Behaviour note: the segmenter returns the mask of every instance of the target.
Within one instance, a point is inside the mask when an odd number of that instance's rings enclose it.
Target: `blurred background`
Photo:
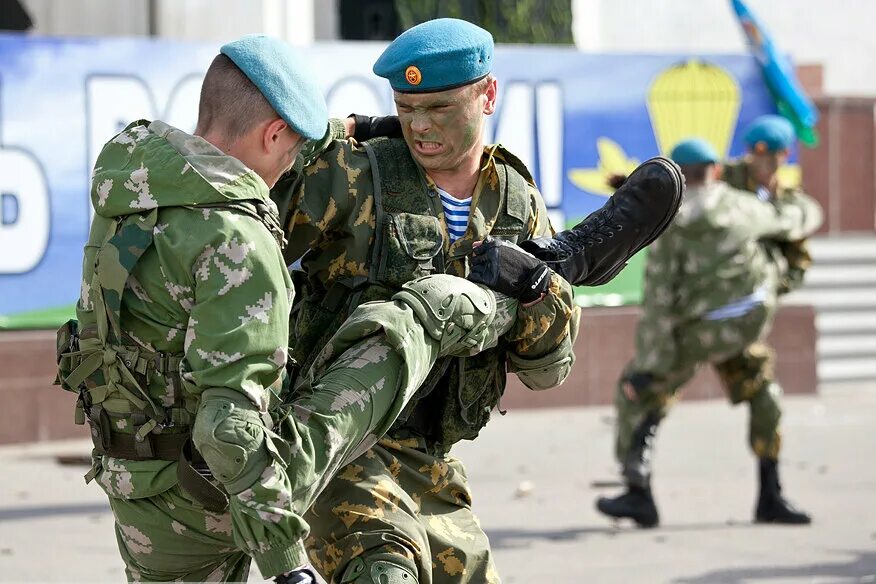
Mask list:
[[[0,0],[0,441],[9,462],[29,460],[40,442],[88,436],[82,427],[72,425],[72,399],[50,385],[54,374],[54,329],[71,317],[79,292],[81,250],[88,232],[90,172],[101,145],[135,118],[162,119],[187,131],[193,131],[202,74],[222,43],[256,31],[278,36],[302,49],[322,86],[332,115],[393,113],[391,91],[370,69],[387,42],[412,25],[437,17],[461,17],[490,30],[497,43],[494,72],[500,83],[499,109],[487,128],[487,139],[515,151],[534,173],[557,229],[578,221],[612,194],[605,178],[627,172],[688,136],[703,136],[727,159],[743,155],[742,129],[757,116],[778,111],[791,116],[806,144],[795,148],[782,179],[802,185],[825,209],[826,222],[811,246],[815,261],[803,289],[786,298],[771,339],[779,352],[778,375],[787,393],[801,394],[800,417],[825,430],[814,451],[798,451],[800,462],[814,466],[823,446],[826,457],[846,456],[857,447],[873,455],[876,444],[859,415],[876,413],[870,386],[876,378],[876,169],[876,3],[863,0],[748,0],[749,21],[730,0],[53,0]],[[608,409],[620,370],[632,354],[646,249],[609,286],[578,290],[578,302],[585,307],[574,374],[559,392],[531,393],[512,381],[501,406],[514,409],[507,423],[527,425],[543,418],[526,418],[528,408],[558,407],[531,415],[571,421],[557,448],[561,450],[585,434],[601,445],[587,458],[600,461],[596,471],[578,471],[558,501],[575,501],[610,469]],[[0,481],[0,563],[17,553],[15,566],[32,564],[2,540],[30,519],[63,515],[19,513],[21,488],[6,472]],[[472,481],[499,485],[533,472],[490,457],[488,450]],[[848,572],[827,573],[823,582],[868,581],[876,561],[867,551]],[[686,391],[685,398],[715,398],[723,395],[713,375],[705,370]],[[849,500],[874,494],[876,474],[850,475],[844,492]],[[804,570],[769,576],[769,581],[821,581]],[[553,541],[576,540],[581,532],[557,530]],[[803,117],[793,104],[812,104],[817,116]],[[839,403],[851,410],[836,419],[824,415]],[[763,573],[728,575],[734,583],[762,577]],[[783,78],[767,68],[772,57],[785,67]],[[34,489],[50,491],[32,468]],[[104,562],[115,567],[111,539]],[[514,500],[533,501],[526,487]],[[872,551],[876,533],[862,536]],[[724,407],[719,400],[690,407]],[[517,509],[519,514],[536,513],[538,506]],[[512,525],[505,540],[516,542]]]

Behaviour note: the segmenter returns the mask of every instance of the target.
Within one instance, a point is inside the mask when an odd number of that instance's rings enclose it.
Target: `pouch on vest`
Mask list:
[[[384,216],[383,243],[376,277],[379,282],[390,287],[398,288],[411,280],[443,270],[435,265],[439,253],[442,249],[444,240],[440,222],[438,217],[408,213],[388,213]]]

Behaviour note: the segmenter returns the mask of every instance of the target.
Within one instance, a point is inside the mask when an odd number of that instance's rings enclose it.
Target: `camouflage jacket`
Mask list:
[[[163,412],[161,423],[164,434],[189,430],[204,389],[221,388],[241,393],[264,413],[277,401],[286,362],[291,283],[281,253],[282,238],[276,210],[264,181],[247,167],[200,138],[186,134],[161,122],[137,121],[104,146],[95,166],[91,195],[95,214],[86,248],[77,314],[83,333],[79,348],[118,356],[118,360],[86,380],[93,403],[108,412],[113,432],[130,433],[147,430],[136,410]],[[97,482],[113,497],[138,498],[159,494],[177,483],[176,462],[167,460],[132,460],[103,456],[95,466]],[[102,384],[119,374],[122,381],[101,390]],[[100,249],[99,278],[95,278],[95,259]],[[157,370],[158,364],[175,363],[173,367]],[[123,237],[114,245],[113,232]],[[100,331],[109,320],[109,330]]]
[[[672,371],[676,357],[673,333],[678,325],[698,319],[708,312],[739,300],[759,290],[764,290],[766,304],[775,305],[781,275],[785,269],[782,257],[761,244],[761,240],[792,241],[803,239],[821,226],[822,214],[818,203],[799,191],[771,201],[761,201],[751,192],[735,189],[720,181],[707,186],[690,188],[673,224],[649,249],[646,267],[642,317],[637,328],[635,369],[662,373]]]
[[[289,176],[274,189],[274,200],[292,200],[285,220],[288,243],[284,254],[289,264],[299,259],[307,276],[306,297],[297,305],[291,345],[293,356],[307,368],[313,351],[323,345],[357,302],[388,298],[403,282],[435,271],[466,277],[473,242],[490,235],[515,242],[552,233],[544,203],[522,164],[498,146],[485,148],[481,175],[473,195],[469,224],[464,236],[450,245],[443,211],[434,183],[412,159],[402,139],[383,144],[400,159],[407,158],[412,166],[396,183],[382,175],[382,205],[375,205],[374,169],[364,146],[352,141],[334,140],[304,169],[301,177]],[[505,368],[517,373],[523,382],[536,390],[554,386],[566,377],[573,361],[572,342],[578,316],[570,285],[554,274],[548,296],[533,307],[519,309],[518,324],[504,339],[504,346],[453,363],[443,362],[415,399],[419,399],[438,384],[428,407],[413,405],[403,414],[396,429],[404,425],[404,420],[425,417],[428,423],[440,426],[436,440],[447,446],[460,439],[475,437],[505,388]],[[522,193],[499,192],[512,172],[518,179]],[[383,258],[373,255],[377,232],[383,245]],[[404,207],[411,197],[416,197],[419,211]],[[369,275],[376,275],[380,286],[368,285]],[[449,429],[461,419],[461,428]]]
[[[778,292],[784,294],[796,289],[802,285],[805,273],[811,265],[812,261],[807,242],[803,239],[788,241],[766,239],[763,244],[770,247],[774,247],[784,259],[785,269],[780,276]],[[743,159],[727,162],[723,170],[723,180],[731,186],[738,189],[756,192],[759,186],[751,179],[747,162]],[[777,191],[771,195],[777,198],[791,197],[801,189],[790,188],[779,184]]]

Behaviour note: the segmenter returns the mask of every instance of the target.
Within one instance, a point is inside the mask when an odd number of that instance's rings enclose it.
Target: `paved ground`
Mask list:
[[[642,531],[615,525],[594,513],[593,498],[616,490],[610,454],[611,410],[606,408],[519,411],[495,420],[476,444],[465,444],[457,454],[467,463],[480,518],[491,537],[504,582],[570,584],[584,582],[609,583],[831,583],[876,582],[876,388],[857,386],[825,390],[820,397],[786,399],[784,481],[791,498],[814,515],[817,523],[810,528],[753,526],[750,522],[755,492],[755,466],[745,447],[746,411],[720,402],[681,404],[661,429],[656,460],[656,491],[664,525],[658,529]],[[124,579],[116,553],[110,513],[98,487],[86,487],[82,481],[83,467],[57,465],[56,454],[84,454],[87,446],[77,442],[0,449],[0,581],[119,581]]]

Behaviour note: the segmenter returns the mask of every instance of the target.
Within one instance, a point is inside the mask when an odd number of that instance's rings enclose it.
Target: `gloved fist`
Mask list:
[[[277,576],[273,579],[276,584],[325,584],[325,580],[309,565],[305,565],[289,572]]]
[[[360,142],[379,137],[384,137],[396,138],[403,137],[401,126],[398,116],[371,117],[357,114],[350,114],[347,118],[352,118],[354,122],[354,130],[351,136]]]
[[[517,299],[524,304],[536,301],[548,290],[550,283],[550,271],[547,265],[515,245],[505,241],[488,238],[479,246],[474,248],[470,263],[471,269],[468,279],[473,282],[481,284],[495,291]]]

